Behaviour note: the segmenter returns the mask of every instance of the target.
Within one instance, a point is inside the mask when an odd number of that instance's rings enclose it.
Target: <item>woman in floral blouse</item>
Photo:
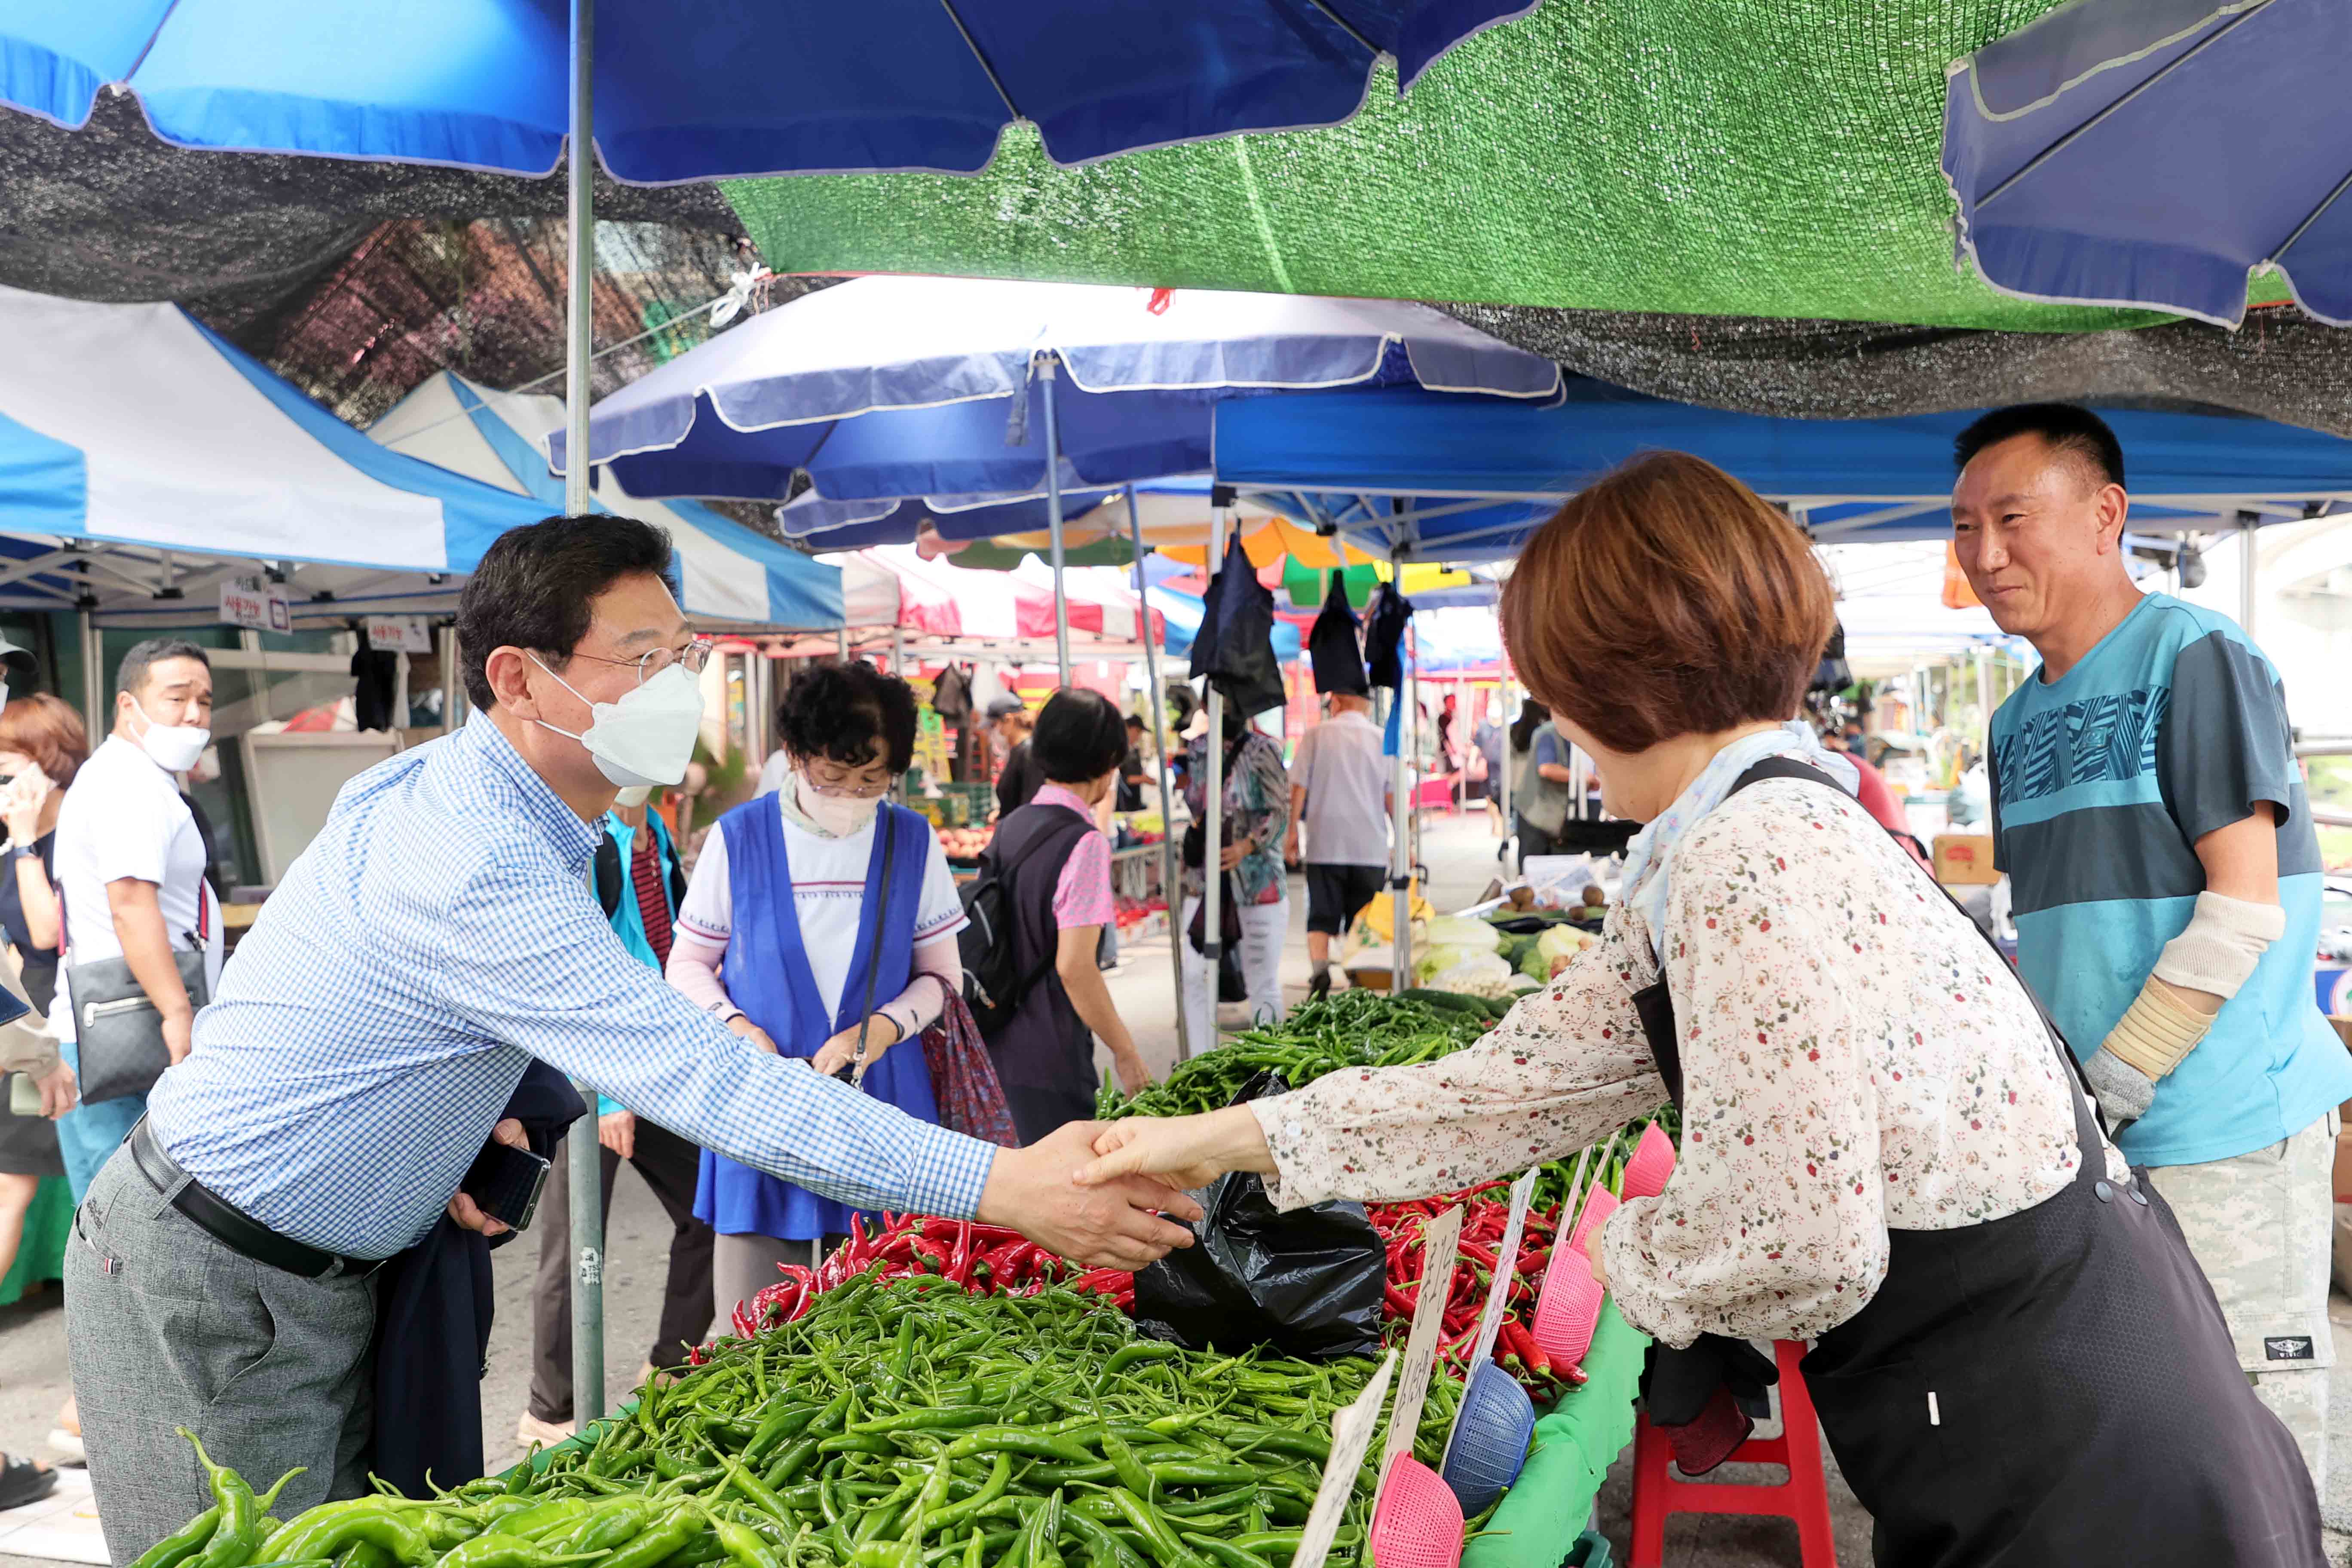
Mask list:
[[[1281,852],[1290,816],[1290,788],[1280,744],[1229,707],[1225,709],[1222,863],[1241,919],[1240,956],[1253,1022],[1278,1021],[1286,1015],[1278,967],[1288,926],[1287,882]],[[1202,955],[1187,940],[1181,942],[1186,1036],[1199,1050],[1214,1040],[1214,984]],[[1185,798],[1194,822],[1205,823],[1209,741],[1205,732],[1190,742]],[[1182,873],[1183,931],[1189,932],[1203,888],[1203,868],[1187,864]]]
[[[1678,1165],[1661,1196],[1627,1201],[1602,1227],[1589,1265],[1631,1323],[1675,1348],[1708,1337],[1813,1340],[1803,1373],[1843,1471],[1874,1519],[1877,1561],[1912,1564],[2140,1562],[2321,1563],[2317,1500],[2293,1439],[2252,1394],[2211,1293],[2162,1200],[2103,1137],[2070,1059],[2012,971],[1850,794],[1852,771],[1791,721],[1832,625],[1832,592],[1802,534],[1731,478],[1693,457],[1645,457],[1580,493],[1529,543],[1503,595],[1504,630],[1517,670],[1598,770],[1611,813],[1643,821],[1601,942],[1475,1047],[1428,1066],[1333,1074],[1306,1089],[1208,1116],[1115,1123],[1081,1181],[1146,1171],[1190,1187],[1225,1169],[1261,1172],[1280,1205],[1441,1194],[1576,1151],[1672,1097],[1685,1127]]]

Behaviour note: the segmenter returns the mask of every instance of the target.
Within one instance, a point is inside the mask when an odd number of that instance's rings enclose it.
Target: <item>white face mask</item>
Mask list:
[[[828,795],[817,792],[804,774],[797,775],[797,799],[803,812],[822,829],[836,837],[848,837],[863,830],[875,816],[880,805],[880,797],[853,797]]]
[[[208,728],[165,724],[155,721],[134,701],[133,711],[143,730],[136,735],[137,743],[160,767],[174,774],[190,770],[210,743],[211,733]]]
[[[592,723],[578,734],[536,720],[540,727],[580,742],[609,782],[624,788],[678,784],[690,762],[705,706],[698,682],[681,665],[672,664],[629,691],[619,702],[592,702]],[[541,667],[575,696],[583,696],[534,656]]]

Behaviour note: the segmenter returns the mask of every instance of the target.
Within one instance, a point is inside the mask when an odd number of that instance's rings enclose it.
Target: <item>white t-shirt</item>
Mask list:
[[[808,961],[827,1018],[837,1017],[843,991],[865,921],[864,889],[874,847],[874,823],[849,838],[820,837],[784,818],[782,827],[793,874],[794,906]],[[731,933],[731,887],[724,830],[708,835],[677,915],[677,924],[689,932],[713,942],[726,942]],[[967,922],[951,872],[936,837],[926,837],[927,856],[913,937],[916,943],[960,931]],[[877,1005],[889,1001],[894,994],[877,990]],[[772,805],[782,818],[781,796]]]
[[[1385,803],[1391,787],[1391,768],[1382,754],[1383,732],[1368,716],[1352,710],[1340,712],[1308,729],[1298,742],[1289,772],[1292,784],[1305,789],[1304,860],[1311,864],[1385,865],[1389,858],[1391,823]]]
[[[203,838],[173,778],[133,743],[110,736],[78,771],[60,807],[54,851],[55,871],[64,905],[67,946],[62,962],[66,965],[122,957],[107,894],[109,882],[128,878],[154,883],[167,934],[175,952],[193,949],[192,932],[203,931],[207,991],[216,992],[223,962],[223,938],[216,899],[209,887]],[[63,1038],[74,1038],[68,989],[61,977],[50,1017]]]

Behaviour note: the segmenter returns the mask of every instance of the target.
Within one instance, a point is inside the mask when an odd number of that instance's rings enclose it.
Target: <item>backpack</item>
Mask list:
[[[1050,952],[1026,974],[1018,966],[1013,877],[1019,868],[1039,853],[1058,848],[1064,855],[1093,824],[1061,806],[1042,808],[1057,812],[1066,823],[1036,829],[1010,861],[1000,857],[995,842],[983,853],[979,875],[960,892],[967,923],[958,936],[964,998],[984,1037],[1001,1032],[1012,1020],[1030,991],[1052,967],[1055,957]]]

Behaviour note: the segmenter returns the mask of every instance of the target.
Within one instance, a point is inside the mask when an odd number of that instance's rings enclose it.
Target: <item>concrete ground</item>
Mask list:
[[[624,1170],[616,1190],[609,1234],[606,1283],[608,1400],[626,1398],[656,1323],[668,1226],[652,1194],[634,1171]],[[0,1451],[43,1456],[52,1415],[67,1392],[63,1316],[54,1287],[0,1310]],[[529,1290],[537,1242],[528,1237],[494,1254],[498,1313],[483,1389],[485,1451],[490,1467],[499,1469],[520,1457],[513,1431],[525,1399],[530,1370]],[[1798,1568],[1795,1527],[1784,1521],[1718,1516],[1676,1518],[1667,1527],[1666,1561],[1681,1568]],[[1173,1060],[1176,1037],[1168,949],[1162,941],[1130,946],[1111,982],[1114,995],[1155,1068]],[[1429,897],[1441,910],[1460,908],[1478,899],[1496,869],[1484,819],[1432,817],[1424,826],[1423,860],[1431,869]],[[2352,1526],[2352,1300],[2338,1295],[2332,1304],[2337,1357],[2332,1395],[2344,1436],[2334,1445],[2324,1505],[2332,1526]],[[1840,1562],[1869,1563],[1869,1519],[1840,1480],[1831,1462],[1831,1497]],[[1628,1559],[1630,1458],[1614,1466],[1599,1499],[1598,1520],[1621,1564]],[[1303,996],[1309,971],[1304,951],[1304,888],[1293,880],[1291,941],[1283,977],[1294,1000]],[[1717,1479],[1778,1479],[1765,1468],[1727,1467]],[[2352,1536],[2330,1532],[2331,1560],[2352,1563]],[[0,1568],[32,1568],[31,1560],[0,1555]]]

